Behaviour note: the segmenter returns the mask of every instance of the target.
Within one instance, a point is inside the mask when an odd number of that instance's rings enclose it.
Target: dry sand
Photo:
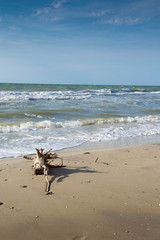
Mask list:
[[[160,144],[139,146],[114,148],[108,149],[90,150],[88,154],[84,154],[86,151],[63,152],[58,154],[64,158],[65,168],[52,169],[50,173],[51,189],[54,195],[45,195],[45,180],[43,175],[33,175],[32,161],[21,159],[15,159],[0,161],[0,240],[27,240],[31,239],[38,240],[44,239],[51,240],[98,240],[102,239],[109,240],[128,240],[132,239],[137,240],[160,240],[160,234]]]

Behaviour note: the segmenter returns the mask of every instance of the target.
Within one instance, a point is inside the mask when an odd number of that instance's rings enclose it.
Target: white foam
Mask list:
[[[103,88],[105,89],[92,90],[94,89],[87,90],[75,91],[34,91],[29,92],[23,91],[25,92],[19,91],[0,91],[0,101],[3,102],[17,102],[33,100],[80,100],[93,98],[102,96],[111,95],[115,96],[122,95],[145,95],[150,94],[148,95],[154,94],[159,95],[160,91],[146,92],[141,89],[138,91],[132,91],[129,89],[123,89],[115,90],[107,89]]]
[[[142,136],[151,136],[160,135],[160,115],[158,115],[159,110],[160,92],[146,92],[142,89],[133,91],[128,88],[118,90],[104,88],[104,89],[94,89],[75,91],[27,91],[0,91],[1,117],[0,131],[1,135],[0,144],[1,157],[7,156],[17,156],[21,154],[25,154],[34,152],[34,148],[38,147],[58,149],[66,148],[79,145],[85,142],[93,142],[107,141]],[[127,117],[113,117],[99,118],[96,116],[105,116],[105,114],[113,114],[113,116],[129,116]],[[146,115],[149,110],[156,115]],[[80,111],[72,111],[72,109],[77,109]],[[137,113],[137,117],[133,115]]]
[[[154,116],[148,115],[150,116],[137,117],[139,116],[134,117],[130,117],[124,118],[125,117],[115,118],[101,118],[89,119],[70,121],[58,122],[50,121],[52,120],[47,120],[35,122],[28,122],[17,124],[17,123],[10,125],[0,125],[0,132],[3,133],[7,133],[24,131],[29,130],[27,131],[32,131],[38,129],[45,129],[64,128],[73,128],[86,126],[95,125],[100,125],[98,126],[109,124],[118,124],[129,123],[146,124],[143,126],[147,126],[146,123],[160,123],[160,115]]]
[[[47,149],[52,148],[55,150],[59,150],[64,148],[68,148],[79,145],[86,142],[91,142],[112,141],[126,138],[131,137],[160,135],[160,119],[157,115],[156,117],[150,116],[145,117],[125,118],[114,119],[110,119],[107,123],[105,118],[100,120],[96,119],[77,121],[53,122],[49,120],[34,122],[29,122],[18,124],[11,126],[0,126],[0,131],[4,133],[1,139],[0,143],[1,157],[18,156],[22,154],[28,154],[34,152],[34,147],[42,147]]]

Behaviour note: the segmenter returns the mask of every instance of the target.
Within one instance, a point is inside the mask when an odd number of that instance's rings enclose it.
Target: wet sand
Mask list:
[[[159,226],[160,220],[160,144],[151,144],[149,145],[122,147],[105,149],[64,152],[59,153],[59,156],[63,156],[64,163],[67,167],[51,169],[49,177],[51,184],[52,195],[45,195],[45,180],[43,175],[33,175],[32,161],[21,158],[0,160],[0,239],[7,240],[26,240],[30,239],[39,240],[43,239],[68,240],[98,240],[103,239],[128,240],[132,239],[141,240],[160,240],[160,230]]]

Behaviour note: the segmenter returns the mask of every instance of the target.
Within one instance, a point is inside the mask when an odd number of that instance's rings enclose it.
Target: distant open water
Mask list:
[[[160,87],[132,86],[110,86],[80,85],[54,85],[20,84],[0,84],[0,158],[7,157],[14,157],[32,153],[34,152],[35,147],[49,149],[58,150],[65,149],[77,146],[110,146],[122,142],[127,145],[131,139],[143,143],[143,140],[152,138],[155,141],[160,141]]]

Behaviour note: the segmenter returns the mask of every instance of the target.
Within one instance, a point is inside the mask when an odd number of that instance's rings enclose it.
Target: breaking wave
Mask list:
[[[26,101],[49,100],[76,100],[90,99],[90,98],[107,96],[126,95],[139,95],[156,94],[160,94],[160,91],[148,91],[144,89],[128,89],[130,88],[122,89],[113,89],[115,90],[109,89],[104,89],[106,88],[97,90],[92,89],[77,91],[36,91],[32,92],[18,91],[0,91],[0,102],[13,101],[19,102],[20,101]]]
[[[137,87],[105,86],[59,85],[42,85],[0,84],[0,134],[1,132],[0,145],[1,157],[17,156],[21,154],[25,154],[32,153],[35,147],[59,149],[67,148],[79,145],[88,142],[96,143],[106,141],[108,142],[120,139],[132,138],[142,136],[160,136],[160,87]]]
[[[153,123],[153,124],[158,123],[156,124],[160,123],[160,115],[156,116],[148,115],[150,116],[145,116],[141,117],[137,116],[138,117],[129,117],[109,118],[98,118],[79,120],[70,121],[58,122],[54,122],[50,120],[47,120],[35,122],[15,123],[4,124],[0,124],[0,131],[1,133],[12,132],[27,131],[32,131],[38,129],[46,129],[65,128],[74,128],[86,126],[96,125],[100,127],[109,127],[106,125],[112,125],[128,123],[145,124],[145,126],[148,122],[148,124]]]

